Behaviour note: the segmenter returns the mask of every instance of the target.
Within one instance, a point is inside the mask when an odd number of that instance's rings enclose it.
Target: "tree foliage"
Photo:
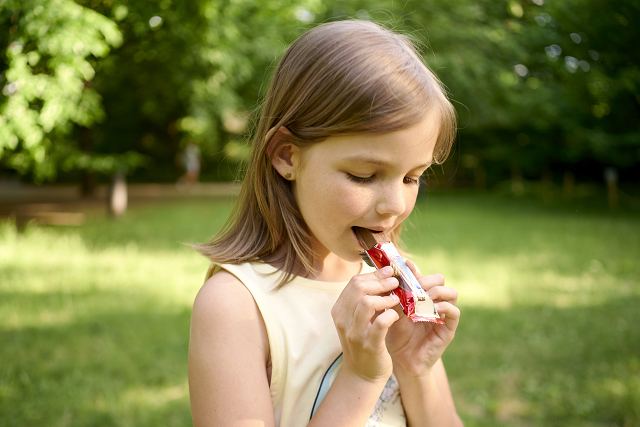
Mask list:
[[[8,29],[2,40],[5,56],[0,63],[3,71],[1,81],[3,98],[0,107],[0,157],[6,165],[23,174],[33,171],[37,178],[47,178],[55,174],[56,164],[48,159],[52,152],[67,153],[73,150],[74,142],[68,138],[74,126],[88,127],[103,119],[100,94],[89,86],[95,75],[94,60],[106,56],[112,48],[122,43],[121,33],[115,23],[90,9],[84,8],[70,0],[7,0],[2,3],[0,18],[1,26]]]
[[[194,141],[202,146],[203,153],[210,159],[232,157],[244,146],[240,141],[246,132],[248,118],[255,107],[262,83],[267,78],[273,61],[304,27],[295,14],[306,4],[311,9],[314,2],[286,1],[257,2],[249,0],[196,0],[188,2],[168,0],[162,2],[130,2],[126,7],[126,17],[119,22],[124,36],[124,44],[101,63],[96,85],[104,97],[104,105],[109,119],[94,128],[93,141],[94,149],[104,152],[119,152],[129,147],[155,160],[146,166],[148,174],[161,175],[175,163],[176,155],[187,141]]]
[[[280,0],[191,0],[133,1],[115,0],[0,0],[0,24],[8,30],[0,35],[0,89],[0,168],[42,180],[72,170],[110,171],[136,167],[149,178],[175,174],[175,157],[188,140],[200,144],[209,165],[243,156],[250,119],[276,60],[290,41],[314,23],[346,18],[373,19],[411,35],[421,46],[426,59],[447,86],[460,115],[459,160],[463,174],[490,171],[496,179],[513,174],[536,177],[568,170],[598,179],[603,168],[613,166],[638,179],[633,167],[640,163],[640,76],[638,52],[632,48],[639,35],[635,25],[640,19],[640,5],[635,1],[569,0],[558,2],[539,0],[406,0],[402,2],[371,0]]]

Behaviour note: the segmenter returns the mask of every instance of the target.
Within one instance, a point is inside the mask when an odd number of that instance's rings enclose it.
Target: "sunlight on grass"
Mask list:
[[[462,320],[456,339],[444,357],[457,404],[467,426],[599,426],[640,424],[640,292],[638,281],[640,274],[640,221],[638,215],[592,210],[579,211],[486,195],[436,195],[419,204],[405,235],[406,245],[423,273],[445,273],[447,284],[458,289]],[[9,222],[0,223],[0,348],[0,426],[19,425],[179,426],[190,425],[186,364],[190,309],[209,263],[185,244],[206,240],[223,223],[231,206],[230,199],[152,203],[135,206],[118,222],[98,214],[81,227],[46,227],[31,225],[20,235]]]
[[[528,256],[523,254],[495,256],[480,260],[476,257],[461,256],[453,260],[441,250],[434,250],[425,255],[418,255],[413,258],[423,272],[440,272],[445,274],[448,284],[456,288],[460,295],[460,304],[482,307],[507,308],[524,302],[529,303],[547,304],[557,307],[586,306],[603,301],[610,297],[606,292],[600,292],[601,289],[616,289],[616,295],[635,295],[632,280],[622,280],[605,270],[599,260],[590,260],[584,269],[577,273],[548,267],[557,261],[552,254]],[[436,271],[429,266],[438,266]]]
[[[120,404],[124,406],[132,406],[144,408],[154,407],[158,408],[179,400],[188,399],[188,385],[186,382],[179,385],[172,385],[161,387],[144,387],[133,388],[123,393],[120,400]]]
[[[158,305],[179,305],[187,309],[192,302],[194,289],[202,279],[208,263],[203,257],[194,256],[193,250],[177,245],[176,250],[161,249],[157,250],[142,249],[133,241],[121,246],[95,250],[89,249],[79,234],[69,233],[61,235],[48,229],[32,228],[19,239],[6,223],[2,231],[4,252],[11,248],[11,255],[4,258],[12,261],[2,273],[3,282],[19,284],[10,291],[28,306],[18,304],[4,305],[0,308],[4,321],[4,327],[13,328],[59,324],[72,321],[75,316],[79,316],[109,307],[109,300],[100,299],[100,292],[117,292],[125,296],[144,295]],[[126,299],[115,302],[119,308],[126,308],[128,303]],[[36,301],[47,301],[47,306],[39,307]],[[130,308],[136,309],[136,301]]]
[[[413,257],[424,274],[441,273],[445,275],[446,283],[456,289],[460,296],[460,303],[481,306],[488,306],[496,308],[511,306],[511,299],[509,283],[511,271],[504,268],[502,260],[493,260],[479,264],[476,260],[468,260],[465,256],[452,261],[442,250],[431,251],[428,255],[417,255]],[[464,265],[464,271],[458,267]]]

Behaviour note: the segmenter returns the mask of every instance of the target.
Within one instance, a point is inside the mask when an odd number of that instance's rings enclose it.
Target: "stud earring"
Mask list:
[[[291,180],[293,176],[291,172],[287,172],[286,174],[285,172],[284,178],[287,180]]]

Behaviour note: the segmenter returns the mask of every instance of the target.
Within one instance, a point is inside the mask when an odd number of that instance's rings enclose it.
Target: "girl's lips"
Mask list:
[[[370,228],[355,226],[353,226],[352,229],[355,233],[358,229],[367,230],[375,234],[380,233],[384,233],[384,229],[374,228]]]
[[[363,249],[367,250],[375,246],[376,244],[386,240],[386,236],[383,232],[361,227],[352,227],[353,232],[358,242]]]

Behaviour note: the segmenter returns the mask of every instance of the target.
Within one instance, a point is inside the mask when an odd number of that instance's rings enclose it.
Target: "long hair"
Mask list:
[[[446,159],[454,140],[456,128],[455,112],[441,83],[423,62],[408,38],[368,21],[347,20],[322,24],[304,33],[287,50],[276,69],[265,97],[252,141],[252,150],[235,209],[226,225],[210,242],[197,246],[199,251],[216,263],[234,263],[271,259],[277,254],[282,273],[280,284],[288,282],[296,271],[313,272],[313,253],[310,245],[311,237],[294,198],[290,182],[281,177],[272,166],[269,154],[271,140],[280,127],[288,128],[287,141],[300,146],[318,143],[331,136],[360,133],[383,133],[399,130],[417,123],[430,111],[437,111],[440,118],[440,128],[434,151],[434,162],[441,163]],[[395,242],[399,241],[399,227],[389,237]]]

